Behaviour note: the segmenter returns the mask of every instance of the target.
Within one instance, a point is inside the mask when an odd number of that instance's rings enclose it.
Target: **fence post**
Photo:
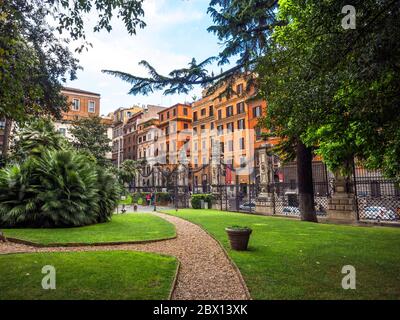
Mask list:
[[[355,202],[355,194],[348,190],[347,181],[346,177],[341,176],[338,172],[335,175],[335,188],[334,193],[328,201],[328,205],[327,216],[328,220],[332,221],[353,223],[357,221],[357,216]]]
[[[274,199],[273,201],[274,194],[270,192],[269,187],[273,180],[273,166],[271,156],[268,155],[267,150],[268,146],[266,145],[259,148],[258,151],[259,162],[260,178],[260,185],[261,189],[259,194],[256,200],[256,205],[255,212],[267,215],[271,215],[274,214]]]

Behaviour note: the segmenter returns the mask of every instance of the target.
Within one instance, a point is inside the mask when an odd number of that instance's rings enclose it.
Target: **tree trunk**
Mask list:
[[[305,145],[299,140],[297,144],[296,154],[297,158],[297,171],[298,185],[299,201],[299,205],[301,220],[306,221],[314,222],[318,222],[315,210],[314,203],[313,181],[312,174],[312,150]]]
[[[5,118],[5,125],[3,138],[2,153],[2,157],[4,162],[6,162],[8,154],[9,144],[11,130],[12,124],[12,120]]]

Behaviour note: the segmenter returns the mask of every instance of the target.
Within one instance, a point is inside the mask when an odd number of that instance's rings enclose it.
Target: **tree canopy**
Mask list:
[[[0,118],[4,117],[21,122],[25,121],[31,116],[47,114],[57,117],[61,117],[61,112],[67,109],[67,101],[59,92],[67,78],[75,80],[78,67],[78,61],[69,49],[68,44],[71,40],[82,40],[81,45],[77,48],[78,52],[89,47],[84,30],[84,16],[91,11],[96,10],[99,18],[94,27],[94,31],[111,30],[111,19],[114,15],[123,20],[129,33],[134,34],[137,28],[143,28],[146,24],[140,19],[144,14],[142,7],[143,0],[82,0],[78,1],[48,0],[9,0],[0,2]],[[52,18],[56,26],[52,28],[48,23]]]
[[[292,138],[297,136],[320,155],[333,171],[341,170],[345,174],[354,156],[369,168],[383,169],[387,176],[400,179],[400,133],[399,129],[400,115],[398,111],[400,99],[400,77],[399,73],[400,49],[399,41],[400,13],[399,1],[379,1],[371,0],[355,2],[356,16],[356,29],[345,29],[342,25],[344,1],[316,1],[286,0],[280,2],[278,18],[288,23],[275,28],[271,43],[270,53],[259,60],[258,67],[262,91],[269,103],[266,125],[275,127],[287,146],[292,142]]]
[[[112,150],[110,145],[111,139],[108,138],[107,131],[107,127],[101,123],[101,118],[97,117],[91,117],[89,118],[83,118],[75,121],[70,131],[74,138],[72,145],[78,150],[86,153],[93,156],[96,160],[98,164],[103,166],[109,164],[110,160],[106,159],[106,154]]]

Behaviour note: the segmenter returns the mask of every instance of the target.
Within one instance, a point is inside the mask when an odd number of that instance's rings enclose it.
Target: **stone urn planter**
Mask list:
[[[249,227],[231,226],[233,227],[228,227],[225,229],[228,235],[230,242],[232,250],[243,251],[247,250],[249,239],[252,232],[252,229],[248,228]]]

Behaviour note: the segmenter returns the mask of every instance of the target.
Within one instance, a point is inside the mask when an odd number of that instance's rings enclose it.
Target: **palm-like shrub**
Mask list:
[[[0,226],[15,226],[27,224],[37,218],[39,203],[36,196],[38,191],[37,188],[39,183],[31,173],[31,161],[29,160],[22,165],[17,164],[0,170]]]
[[[58,132],[56,130],[52,122],[47,119],[38,119],[20,128],[17,135],[17,138],[13,147],[13,156],[14,160],[21,161],[25,160],[29,156],[39,156],[47,150],[60,150],[68,146],[67,140]]]
[[[4,227],[54,227],[77,226],[92,224],[101,221],[105,221],[113,209],[106,196],[100,201],[101,195],[98,187],[98,177],[96,167],[85,156],[78,154],[71,150],[54,150],[45,152],[41,157],[31,158],[21,166],[15,165],[0,171],[0,225]],[[105,187],[101,186],[102,192],[103,194]]]
[[[109,220],[118,203],[122,191],[120,186],[115,177],[112,173],[108,171],[103,168],[97,168],[97,176],[98,194],[99,198],[98,203],[98,209],[97,222],[104,222]]]

